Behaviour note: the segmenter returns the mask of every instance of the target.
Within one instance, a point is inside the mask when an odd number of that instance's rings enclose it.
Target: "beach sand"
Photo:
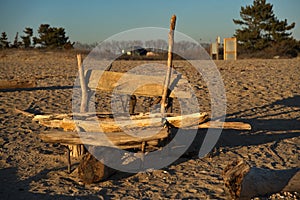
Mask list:
[[[103,182],[85,185],[78,179],[76,170],[71,174],[67,174],[66,161],[66,151],[64,147],[57,144],[49,144],[42,142],[39,138],[39,133],[50,129],[33,122],[31,118],[16,112],[15,108],[35,113],[72,113],[72,90],[77,74],[76,51],[59,51],[55,52],[31,50],[6,50],[0,52],[0,80],[12,80],[35,79],[38,87],[26,90],[20,90],[0,91],[0,193],[1,199],[149,199],[226,199],[222,175],[222,171],[226,165],[235,159],[243,159],[254,166],[272,169],[286,169],[300,167],[300,161],[300,59],[258,59],[215,62],[222,76],[225,85],[227,101],[227,121],[238,121],[250,123],[253,129],[249,131],[223,130],[221,137],[212,152],[204,158],[198,158],[197,155],[180,157],[176,162],[162,169],[132,174],[119,172]],[[201,111],[210,111],[210,97],[206,86],[199,74],[194,73],[185,61],[173,61],[176,69],[187,76],[194,89],[199,101]],[[113,63],[112,70],[121,71],[148,62],[146,61],[117,61]],[[79,159],[73,159],[73,170],[78,165]],[[291,199],[299,198],[299,194],[289,194]],[[138,111],[145,112],[146,108],[139,106]],[[108,107],[103,102],[103,111]],[[166,63],[164,60],[158,63]]]

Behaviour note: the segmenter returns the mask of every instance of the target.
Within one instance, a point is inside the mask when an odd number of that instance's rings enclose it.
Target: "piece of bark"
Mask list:
[[[283,192],[300,192],[300,168],[287,169],[283,170],[273,170],[269,169],[252,167],[248,164],[243,161],[234,161],[225,168],[223,172],[223,177],[226,190],[231,199],[249,199],[255,197],[269,195],[274,193]]]

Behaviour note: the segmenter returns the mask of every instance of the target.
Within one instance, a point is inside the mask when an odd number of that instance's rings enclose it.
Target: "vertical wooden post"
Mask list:
[[[77,54],[78,69],[80,82],[82,94],[81,95],[81,100],[80,113],[84,113],[88,111],[88,97],[87,86],[84,74],[84,69],[82,65],[82,59],[81,54]],[[69,149],[68,153],[73,157],[78,157],[84,154],[84,146],[82,145],[67,145],[67,146]]]
[[[168,87],[170,83],[171,72],[172,68],[173,48],[174,40],[174,33],[176,21],[176,17],[174,14],[171,19],[170,25],[170,29],[168,37],[169,42],[168,51],[167,71],[165,82],[164,84],[162,97],[161,104],[161,111],[162,119],[164,116],[166,104],[166,102],[168,91]]]
[[[84,70],[83,68],[81,54],[77,54],[78,68],[80,82],[82,94],[80,112],[83,113],[88,111],[88,97],[87,86],[84,74]]]

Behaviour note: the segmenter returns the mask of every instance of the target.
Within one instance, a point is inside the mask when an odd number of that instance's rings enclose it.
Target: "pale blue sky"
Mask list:
[[[32,27],[36,36],[36,31],[40,24],[46,23],[56,27],[64,27],[71,41],[79,41],[85,43],[99,42],[115,34],[129,29],[143,27],[157,27],[168,28],[171,15],[176,13],[177,17],[177,30],[191,37],[197,41],[208,42],[215,40],[216,36],[220,35],[221,38],[230,37],[234,34],[236,27],[231,19],[238,19],[241,6],[252,4],[252,0],[185,0],[125,0],[90,0],[86,1],[70,0],[0,0],[0,32],[5,31],[8,35],[10,41],[12,42],[17,31],[21,36],[25,27]],[[300,41],[300,0],[269,0],[274,6],[275,15],[280,19],[287,19],[289,23],[296,22],[296,26],[293,30],[293,36]]]

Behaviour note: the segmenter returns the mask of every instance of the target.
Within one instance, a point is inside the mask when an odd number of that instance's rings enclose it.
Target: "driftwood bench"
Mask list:
[[[208,119],[208,113],[197,113],[186,115],[175,116],[171,114],[165,114],[168,103],[168,99],[177,98],[190,98],[192,96],[188,81],[182,77],[180,73],[172,73],[172,54],[176,16],[172,16],[170,25],[169,40],[168,57],[166,74],[153,76],[108,71],[92,70],[88,70],[84,71],[82,64],[81,55],[77,55],[81,92],[81,97],[80,114],[85,115],[88,113],[89,101],[92,92],[99,91],[113,92],[119,94],[130,95],[131,98],[129,111],[130,114],[134,114],[134,107],[136,103],[135,95],[150,97],[161,97],[159,116],[144,116],[143,114],[138,116],[130,116],[130,119],[126,119],[117,124],[110,117],[100,118],[96,113],[92,113],[91,120],[85,118],[82,120],[74,120],[74,115],[60,119],[49,119],[43,118],[39,121],[44,125],[63,128],[65,131],[58,131],[44,132],[39,135],[44,142],[67,144],[68,148],[68,170],[71,171],[70,152],[75,156],[80,156],[83,152],[83,143],[88,146],[95,146],[106,147],[108,139],[116,148],[125,149],[140,149],[143,153],[149,147],[156,147],[163,146],[166,139],[170,138],[170,127],[181,128],[188,128],[191,126],[201,128],[223,128],[224,124],[220,122],[209,122],[204,124]],[[88,169],[101,169],[101,173],[97,175],[98,179],[94,179],[94,173],[90,174],[91,170],[86,170],[79,166],[79,171],[86,173],[90,173],[86,176],[83,176],[86,182],[98,181],[107,177],[108,171],[102,163],[91,161],[96,165],[87,167]],[[150,129],[160,127],[157,133],[148,137],[141,137],[137,134],[135,138],[122,131],[127,128],[134,128],[138,134],[141,128],[145,134],[145,129]],[[242,129],[251,129],[251,125],[240,123],[227,124],[227,128]],[[83,156],[83,161],[80,163],[89,163],[91,156]],[[149,80],[151,80],[153,84],[149,84]],[[81,133],[87,131],[87,135]],[[79,136],[76,131],[80,132],[80,137]],[[107,116],[112,115],[109,112]],[[101,120],[100,126],[98,121]],[[99,132],[103,133],[100,136]]]
[[[159,142],[168,137],[169,131],[167,127],[162,128],[160,132],[153,136],[144,138],[133,137],[124,133],[123,128],[137,128],[148,129],[165,126],[161,123],[162,117],[159,113],[156,117],[145,114],[131,116],[129,122],[128,119],[123,121],[121,126],[115,123],[111,117],[111,113],[101,113],[101,118],[98,118],[100,113],[94,113],[88,114],[88,103],[92,92],[101,91],[111,92],[113,91],[119,94],[144,96],[151,97],[161,97],[163,92],[163,87],[166,76],[148,76],[125,73],[95,70],[88,70],[84,71],[81,60],[81,56],[78,54],[78,62],[81,91],[82,91],[81,100],[80,113],[67,115],[61,114],[49,116],[41,115],[35,116],[34,120],[38,121],[43,125],[50,127],[63,128],[65,131],[54,131],[44,132],[39,135],[44,142],[64,144],[68,146],[68,171],[70,171],[70,156],[77,157],[81,156],[84,152],[82,138],[79,137],[76,130],[85,131],[91,133],[104,132],[107,138],[119,148],[124,149],[140,149],[144,152],[146,147],[150,147],[158,146]],[[175,127],[180,127],[183,120],[188,123],[183,126],[188,126],[192,124],[200,124],[208,119],[207,113],[197,113],[186,116],[176,116],[173,114],[164,114],[165,122]],[[181,88],[189,87],[186,79],[182,79],[182,74],[174,74],[170,76],[170,90],[168,97],[172,98],[176,97],[181,98],[191,98],[191,93]],[[98,134],[89,135],[89,139],[84,141],[84,145],[103,146],[108,146]],[[126,102],[130,104],[130,114],[134,114],[134,109],[135,103]],[[81,115],[84,120],[73,120],[74,115]],[[147,84],[149,79],[158,84]],[[142,86],[136,89],[131,93],[137,84]],[[96,120],[101,120],[101,128]],[[134,120],[134,125],[132,125],[131,119]],[[120,81],[121,77],[124,82]]]
[[[148,113],[142,113],[138,115],[131,115],[129,120],[125,118],[121,125],[114,122],[111,113],[89,113],[87,107],[90,95],[89,92],[94,92],[98,90],[111,92],[117,88],[117,92],[121,94],[128,94],[133,86],[135,88],[137,83],[142,86],[129,95],[135,95],[151,97],[160,97],[163,91],[163,84],[165,80],[165,76],[152,76],[152,77],[140,75],[106,71],[92,70],[88,70],[84,71],[82,67],[80,56],[79,57],[79,73],[81,82],[82,96],[80,109],[81,113],[65,114],[38,115],[33,118],[36,121],[45,126],[56,128],[62,128],[63,131],[55,130],[41,133],[40,137],[44,142],[53,143],[59,143],[67,146],[68,166],[68,171],[71,172],[71,157],[81,157],[84,153],[84,149],[83,144],[93,146],[108,146],[106,137],[118,148],[123,149],[140,149],[143,153],[147,149],[158,147],[164,144],[164,140],[168,138],[170,133],[168,127],[162,128],[158,133],[153,136],[144,138],[134,137],[126,134],[123,130],[132,128],[151,129],[164,126],[161,122],[161,114],[159,113],[155,116]],[[215,121],[208,121],[208,113],[196,113],[189,115],[177,116],[171,113],[164,113],[165,122],[173,127],[180,128],[195,125],[199,128],[224,128],[229,129],[248,130],[252,127],[248,124],[237,122],[227,122],[223,123]],[[188,82],[179,74],[174,74],[170,76],[170,83],[172,91],[169,93],[169,97],[189,98],[192,95],[184,90]],[[160,84],[151,85],[145,84],[149,78]],[[76,130],[89,132],[85,139],[82,134],[79,136]],[[126,80],[132,80],[125,83],[118,81],[122,77]],[[131,111],[134,111],[134,104],[129,103]],[[96,132],[104,132],[106,136],[100,135]],[[101,120],[100,126],[97,120]],[[79,117],[83,120],[78,120]],[[134,122],[132,125],[132,119]],[[75,116],[76,120],[73,119]]]

